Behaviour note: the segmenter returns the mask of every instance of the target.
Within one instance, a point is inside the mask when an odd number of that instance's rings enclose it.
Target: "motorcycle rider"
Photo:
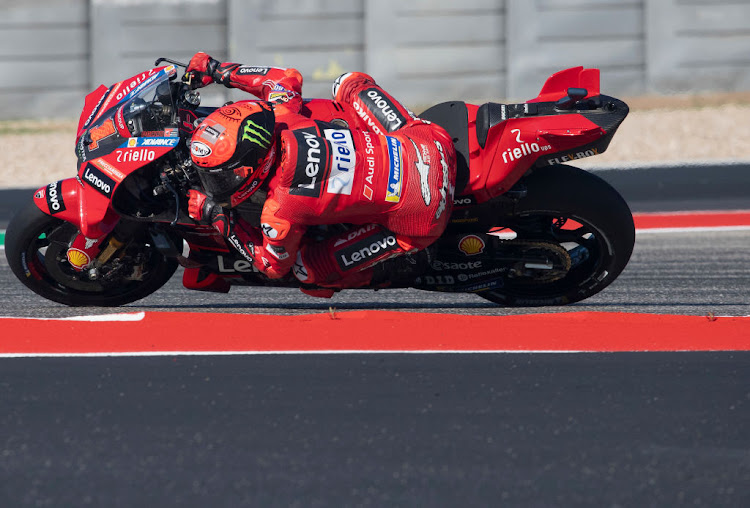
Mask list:
[[[297,70],[219,62],[201,51],[192,57],[186,72],[196,88],[216,82],[256,95],[262,101],[241,101],[221,107],[205,118],[191,138],[191,156],[206,192],[189,190],[189,215],[197,221],[212,224],[243,257],[270,278],[281,278],[292,272],[309,295],[330,297],[335,290],[377,284],[387,285],[389,269],[382,261],[424,250],[443,233],[451,213],[457,162],[452,140],[443,128],[419,119],[376,84],[372,76],[354,71],[338,77],[333,84],[334,108],[356,112],[333,124],[306,118],[301,93],[303,78]],[[263,187],[266,192],[259,229],[240,219],[233,209]],[[308,225],[349,224],[351,229],[316,243],[303,237]],[[195,289],[228,290],[215,278],[200,279],[197,268],[185,270],[184,284]]]

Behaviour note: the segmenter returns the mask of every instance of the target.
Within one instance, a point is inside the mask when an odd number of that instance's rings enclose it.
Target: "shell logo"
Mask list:
[[[458,245],[459,250],[468,256],[476,255],[482,253],[485,247],[485,242],[479,237],[475,235],[470,235],[461,239]]]
[[[70,248],[67,252],[67,258],[70,264],[75,268],[80,270],[85,266],[91,262],[90,257],[84,251],[74,248]]]

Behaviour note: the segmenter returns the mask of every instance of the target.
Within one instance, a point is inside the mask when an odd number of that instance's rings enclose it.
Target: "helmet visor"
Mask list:
[[[230,197],[247,181],[251,173],[249,167],[238,167],[233,170],[205,171],[206,170],[198,171],[199,176],[207,195],[216,201],[223,202],[228,202]]]

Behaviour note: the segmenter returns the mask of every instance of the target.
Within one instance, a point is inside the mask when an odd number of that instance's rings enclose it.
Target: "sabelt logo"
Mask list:
[[[203,158],[208,157],[211,153],[211,148],[205,144],[201,142],[197,141],[193,141],[191,144],[191,153],[194,157],[199,158]]]
[[[61,192],[61,181],[52,183],[47,186],[45,192],[48,208],[51,214],[59,213],[66,210],[65,204]]]
[[[372,261],[386,253],[394,251],[399,248],[396,238],[392,233],[384,232],[365,239],[343,248],[335,254],[339,267],[343,270],[349,270]]]
[[[109,198],[111,198],[115,183],[112,179],[107,176],[100,171],[89,165],[86,168],[82,179],[99,192]]]

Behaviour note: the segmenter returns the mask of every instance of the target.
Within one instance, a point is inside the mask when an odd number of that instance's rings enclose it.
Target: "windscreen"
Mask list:
[[[106,155],[126,143],[130,138],[155,137],[164,137],[173,138],[178,136],[175,112],[170,85],[170,76],[176,75],[173,65],[158,69],[154,69],[114,85],[103,99],[102,108],[107,108],[87,128],[85,133],[79,138],[76,150],[80,163]]]

